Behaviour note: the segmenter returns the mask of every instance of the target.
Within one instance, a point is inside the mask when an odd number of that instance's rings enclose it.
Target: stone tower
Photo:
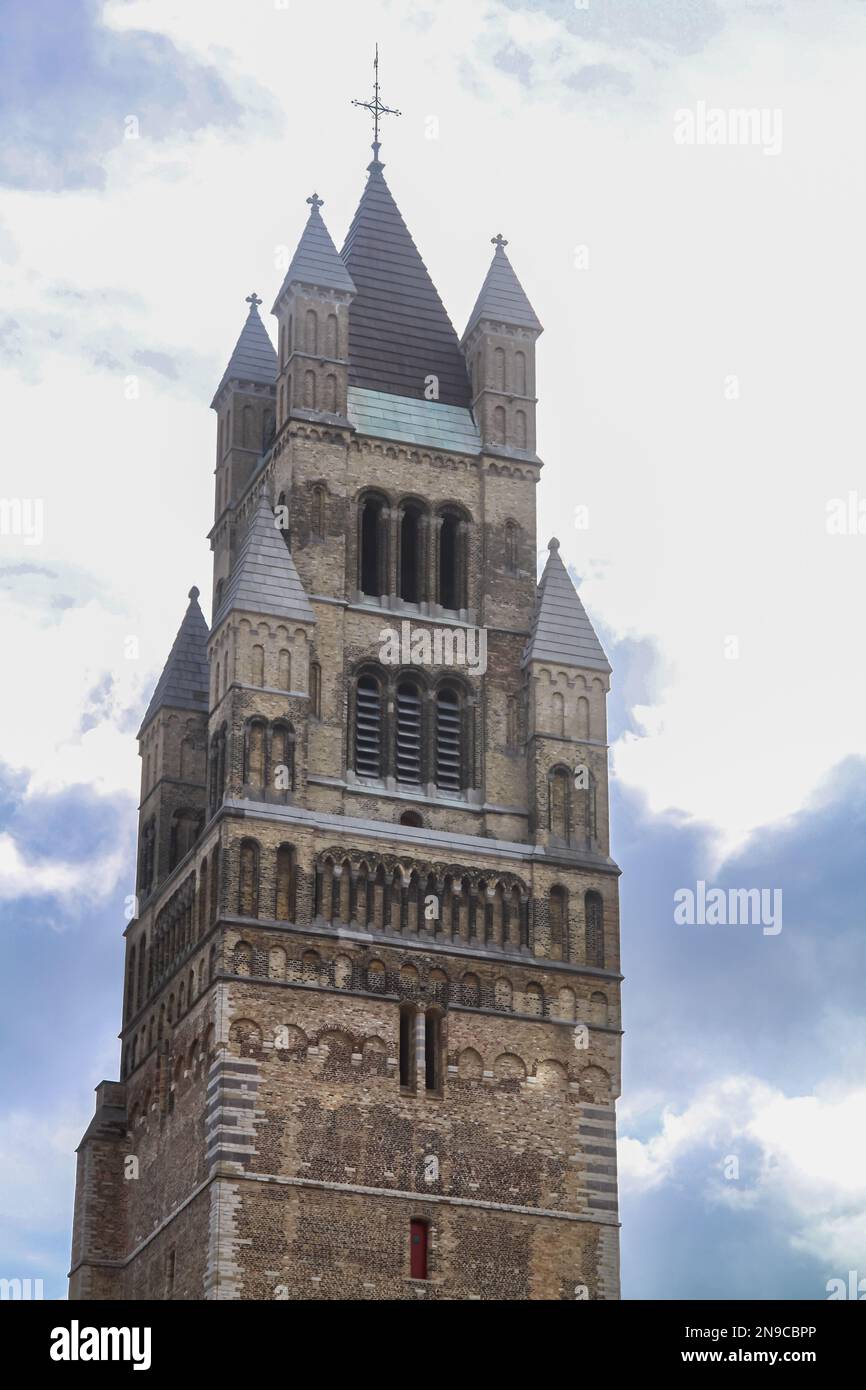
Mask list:
[[[618,870],[609,853],[606,705],[610,668],[553,540],[536,584],[536,342],[543,329],[514,272],[501,236],[462,341],[457,336],[386,182],[376,149],[359,207],[339,254],[313,195],[305,229],[275,302],[277,352],[261,322],[256,295],[212,405],[217,415],[212,622],[208,630],[195,591],[141,729],[142,778],[137,915],[127,928],[120,1081],[103,1083],[78,1158],[70,1297],[86,1299],[615,1299],[619,1296],[614,1104],[620,1077]]]

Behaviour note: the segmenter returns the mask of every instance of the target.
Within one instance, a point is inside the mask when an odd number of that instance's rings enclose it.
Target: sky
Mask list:
[[[208,594],[215,420],[208,406],[255,289],[269,307],[316,190],[338,246],[363,189],[371,132],[350,99],[368,97],[373,43],[379,40],[384,101],[402,111],[382,132],[386,177],[459,333],[473,305],[498,232],[545,329],[538,348],[539,559],[555,533],[615,669],[610,706],[613,852],[623,869],[624,1073],[620,1106],[623,1296],[630,1298],[826,1298],[827,1280],[866,1273],[866,1040],[864,1036],[866,773],[863,646],[857,601],[866,567],[866,498],[860,382],[862,334],[866,8],[859,0],[436,0],[331,0],[4,1],[0,80],[0,501],[0,608],[6,663],[0,724],[0,928],[7,940],[0,1028],[0,1275],[44,1279],[46,1296],[65,1296],[76,1144],[90,1118],[95,1083],[117,1075],[124,902],[133,889],[138,763],[134,734],[195,583]],[[676,923],[674,896],[698,886],[781,892],[781,926]]]

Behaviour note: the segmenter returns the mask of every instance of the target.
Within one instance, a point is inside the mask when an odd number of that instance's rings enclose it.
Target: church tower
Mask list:
[[[102,1082],[78,1159],[70,1296],[75,1299],[614,1299],[619,1298],[615,1107],[620,1085],[618,870],[609,852],[606,702],[611,669],[553,539],[536,584],[536,343],[542,330],[500,237],[463,337],[459,339],[386,181],[377,141],[358,209],[339,254],[313,194],[300,243],[274,303],[276,352],[251,294],[245,324],[213,401],[217,422],[211,623],[207,627],[195,591],[141,729],[142,777],[137,914],[127,927],[120,1080]]]

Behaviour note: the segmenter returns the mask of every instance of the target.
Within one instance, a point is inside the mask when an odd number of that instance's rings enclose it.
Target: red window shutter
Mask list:
[[[410,1265],[411,1277],[417,1279],[427,1279],[427,1261],[428,1229],[425,1222],[418,1220],[412,1220],[410,1227]]]

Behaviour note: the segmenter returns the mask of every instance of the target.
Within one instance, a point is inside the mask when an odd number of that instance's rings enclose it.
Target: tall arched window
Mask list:
[[[420,786],[422,778],[422,692],[414,681],[402,681],[397,685],[396,700],[396,747],[395,751],[396,775],[399,782]]]
[[[326,325],[325,351],[327,356],[335,359],[338,355],[338,320],[336,314],[329,314]]]
[[[549,827],[551,834],[559,839],[567,841],[570,833],[570,774],[568,768],[558,767],[552,770],[549,780]]]
[[[368,674],[359,678],[356,691],[355,744],[355,771],[360,777],[377,778],[382,777],[381,758],[381,724],[382,720],[380,683],[376,677]]]
[[[304,375],[304,408],[312,410],[316,410],[316,377],[314,371],[307,371]]]
[[[259,847],[256,841],[247,839],[240,843],[240,862],[238,908],[239,914],[246,917],[258,917],[259,877]]]
[[[459,791],[463,784],[462,752],[461,703],[458,692],[450,686],[439,688],[436,695],[435,752],[436,785],[440,790]]]
[[[521,410],[517,410],[515,414],[515,443],[517,448],[525,450],[528,446],[528,429],[526,413]]]
[[[439,602],[443,608],[455,611],[465,606],[463,599],[463,557],[460,552],[460,518],[453,513],[446,513],[442,518],[439,534]]]
[[[553,959],[564,959],[567,953],[567,892],[564,887],[557,885],[551,889],[549,901],[549,919],[551,955]]]
[[[307,311],[305,319],[305,352],[314,356],[318,351],[318,324],[316,312],[311,309]]]
[[[497,347],[494,351],[493,358],[493,381],[494,389],[500,391],[504,391],[506,387],[506,373],[505,352],[501,347]]]
[[[602,968],[604,964],[604,943],[603,900],[597,891],[588,891],[585,896],[585,954],[586,964]]]
[[[493,412],[493,438],[492,442],[495,444],[504,445],[506,436],[506,413],[504,407],[498,405]]]
[[[421,565],[421,509],[413,504],[407,504],[403,511],[400,532],[399,596],[406,602],[419,603],[422,598]]]
[[[517,395],[527,395],[527,374],[526,357],[524,353],[518,350],[515,354],[514,363],[514,390]]]
[[[264,686],[264,647],[258,644],[253,646],[251,658],[251,683],[255,686],[260,688]]]
[[[359,586],[363,594],[377,598],[387,590],[383,553],[383,512],[386,504],[380,496],[369,496],[362,502],[359,531]]]
[[[295,881],[295,851],[293,846],[284,843],[278,848],[276,860],[275,917],[278,921],[293,921],[295,907],[294,899]]]
[[[271,726],[269,758],[269,779],[271,791],[293,791],[295,786],[294,751],[294,733],[291,726],[281,721],[277,721]]]
[[[218,844],[214,849],[211,856],[209,877],[210,881],[210,894],[209,911],[211,924],[215,924],[218,920],[220,903],[220,848]]]
[[[313,489],[311,515],[311,528],[313,539],[322,540],[325,534],[325,501],[326,495],[324,485],[316,484]]]
[[[310,714],[317,719],[321,719],[321,666],[315,661],[310,664],[309,677],[309,690]]]
[[[289,691],[292,689],[291,680],[291,652],[287,649],[283,649],[279,651],[278,664],[278,672],[279,688],[284,691]]]
[[[266,723],[258,718],[249,721],[246,729],[245,752],[244,783],[254,788],[260,789],[264,787],[265,775]]]
[[[516,523],[512,521],[507,521],[505,529],[505,566],[509,573],[517,572],[518,564],[518,529]]]
[[[247,448],[251,448],[253,444],[254,434],[254,413],[251,405],[244,405],[242,412],[242,438],[243,446]]]
[[[202,860],[199,879],[198,924],[198,937],[203,936],[207,927],[208,917],[208,862],[206,858]]]

